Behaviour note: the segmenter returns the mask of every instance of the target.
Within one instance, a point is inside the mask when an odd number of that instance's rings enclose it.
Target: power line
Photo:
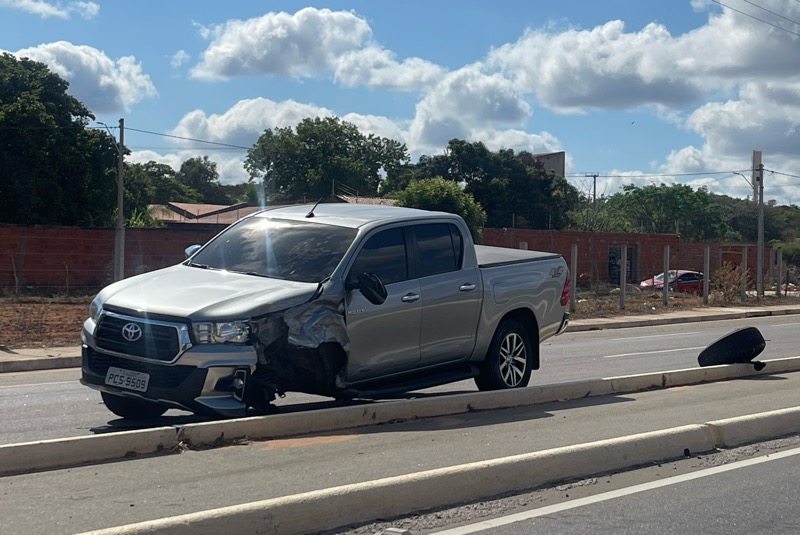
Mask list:
[[[596,176],[599,178],[628,178],[632,180],[658,178],[664,178],[684,176],[702,176],[727,174],[728,175],[735,174],[735,171],[727,170],[725,171],[714,171],[687,173],[672,173],[650,174],[624,175],[605,175],[592,172],[593,173],[588,173],[588,176]],[[586,174],[567,174],[564,178],[586,178]],[[751,171],[747,169],[739,172]]]
[[[794,32],[783,27],[774,24],[750,14],[747,13],[724,4],[718,0],[710,0],[713,2],[728,9],[746,16],[763,23],[796,36],[800,37],[800,33]]]
[[[240,146],[226,143],[217,142],[198,139],[194,138],[190,138],[161,133],[138,129],[128,127],[127,130],[132,131],[153,135],[157,135],[162,137],[183,140],[214,145],[239,149],[248,150],[249,147]]]
[[[788,21],[796,25],[800,25],[799,23],[787,17],[775,12],[768,9],[749,0],[741,0],[747,3],[765,11],[771,14]]]

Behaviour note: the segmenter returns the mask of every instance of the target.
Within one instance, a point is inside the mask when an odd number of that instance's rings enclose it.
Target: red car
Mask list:
[[[703,273],[689,270],[669,270],[669,290],[681,293],[696,293],[701,294],[703,290],[703,281],[704,277]],[[664,283],[664,273],[659,273],[653,277],[645,280],[640,283],[640,289],[644,291],[655,290],[662,290]]]

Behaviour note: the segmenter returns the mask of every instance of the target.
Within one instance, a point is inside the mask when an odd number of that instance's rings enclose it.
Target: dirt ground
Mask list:
[[[54,347],[80,345],[80,328],[88,315],[88,309],[93,296],[77,297],[23,297],[0,297],[0,348]],[[669,310],[698,308],[703,306],[702,299],[695,296],[678,296],[671,298],[668,307],[663,306],[660,294],[637,293],[627,296],[625,310],[619,310],[619,297],[612,295],[599,298],[593,297],[578,299],[572,319],[639,314],[659,314]],[[780,299],[774,297],[753,298],[745,303],[735,303],[731,306],[774,306],[789,303],[800,304],[800,297],[784,297]]]

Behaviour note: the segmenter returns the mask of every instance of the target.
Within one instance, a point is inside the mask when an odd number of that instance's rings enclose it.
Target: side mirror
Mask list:
[[[363,273],[358,276],[358,288],[367,300],[373,304],[380,305],[386,300],[388,293],[384,285],[378,276],[373,273]]]
[[[185,250],[185,258],[187,259],[194,255],[202,246],[197,244],[189,246]]]

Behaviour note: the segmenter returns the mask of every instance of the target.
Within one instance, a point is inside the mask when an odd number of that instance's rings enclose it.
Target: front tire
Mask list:
[[[121,417],[136,420],[142,420],[160,417],[167,411],[167,408],[155,403],[143,400],[118,396],[105,392],[101,392],[102,399],[107,408],[113,413]]]
[[[518,320],[512,319],[506,319],[499,326],[493,338],[485,359],[480,366],[480,373],[475,379],[476,386],[482,391],[500,390],[526,387],[530,379],[532,368],[532,348],[528,332]]]

